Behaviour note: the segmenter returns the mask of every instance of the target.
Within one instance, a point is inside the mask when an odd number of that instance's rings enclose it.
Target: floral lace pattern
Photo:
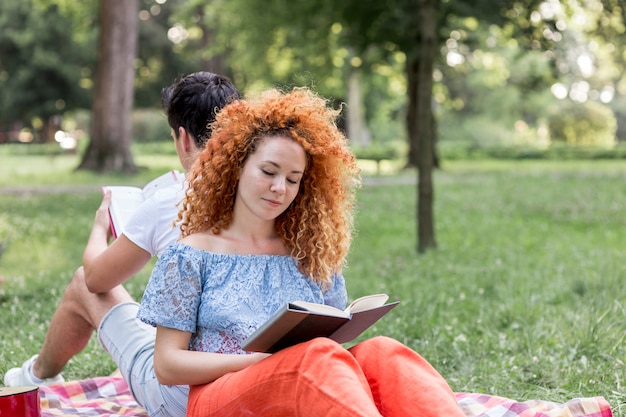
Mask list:
[[[245,353],[241,348],[241,343],[276,311],[288,302],[300,300],[325,304],[344,309],[347,301],[345,282],[341,275],[335,276],[331,287],[323,291],[319,284],[300,273],[294,260],[290,256],[220,254],[204,251],[177,242],[168,247],[158,259],[144,293],[138,316],[142,321],[154,326],[159,325],[192,333],[189,350],[223,353]]]

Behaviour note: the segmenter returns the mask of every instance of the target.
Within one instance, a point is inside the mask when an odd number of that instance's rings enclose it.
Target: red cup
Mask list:
[[[0,387],[0,417],[41,417],[41,412],[39,388],[35,386],[22,386],[20,387]]]

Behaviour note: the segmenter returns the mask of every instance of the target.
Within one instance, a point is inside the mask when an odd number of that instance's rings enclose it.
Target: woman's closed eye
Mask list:
[[[300,178],[295,179],[293,178],[286,178],[287,182],[288,182],[295,185],[299,183],[300,179]],[[276,175],[277,175],[277,173],[263,169],[260,170],[266,175],[272,177]]]

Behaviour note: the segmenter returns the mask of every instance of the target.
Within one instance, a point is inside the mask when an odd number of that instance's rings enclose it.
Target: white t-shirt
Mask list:
[[[169,187],[157,191],[147,200],[142,203],[131,217],[125,226],[123,234],[132,242],[141,248],[149,252],[151,256],[158,256],[168,246],[179,238],[180,232],[179,227],[174,224],[179,210],[178,203],[183,199],[185,186],[184,184],[176,184]]]

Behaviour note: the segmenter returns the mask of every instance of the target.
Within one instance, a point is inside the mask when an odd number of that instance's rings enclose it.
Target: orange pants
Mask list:
[[[352,417],[359,416],[464,417],[453,392],[445,380],[428,362],[415,352],[395,340],[385,337],[376,337],[360,343],[347,350],[330,339],[320,338],[285,349],[241,371],[227,374],[210,384],[194,386],[190,388],[187,417],[228,416],[272,416]]]

